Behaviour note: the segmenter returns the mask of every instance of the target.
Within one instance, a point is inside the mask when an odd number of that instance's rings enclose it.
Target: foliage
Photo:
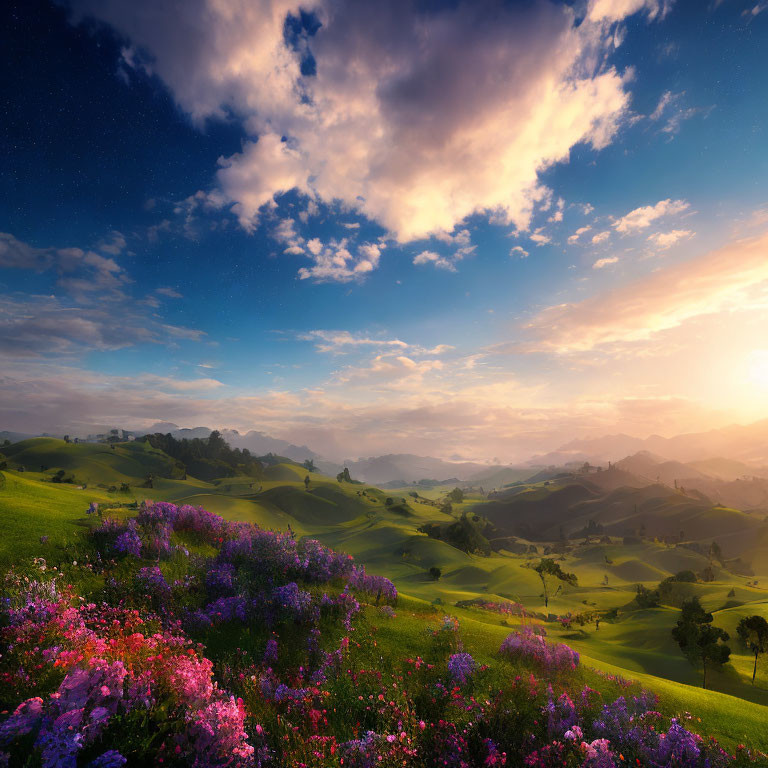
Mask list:
[[[754,655],[754,662],[752,678],[752,684],[754,685],[757,669],[758,658],[760,654],[768,652],[768,622],[763,616],[756,615],[741,618],[737,627],[737,634],[742,641]]]
[[[534,568],[540,579],[543,586],[545,607],[548,607],[553,582],[560,582],[556,593],[560,591],[563,584],[577,585],[577,579],[575,574],[564,572],[559,564],[554,560],[550,558],[542,558]]]
[[[208,438],[176,439],[170,433],[165,435],[158,433],[143,436],[138,440],[147,442],[153,447],[163,451],[186,467],[188,473],[202,480],[212,480],[219,477],[229,477],[241,474],[257,477],[262,477],[262,465],[247,449],[231,448],[224,440],[218,431],[213,431]]]
[[[695,665],[701,664],[703,671],[703,687],[706,687],[707,667],[713,665],[723,665],[728,661],[730,654],[730,649],[725,643],[729,638],[728,633],[721,629],[712,625],[713,616],[702,607],[698,598],[694,597],[684,602],[682,608],[681,617],[672,631],[672,635],[689,661]]]

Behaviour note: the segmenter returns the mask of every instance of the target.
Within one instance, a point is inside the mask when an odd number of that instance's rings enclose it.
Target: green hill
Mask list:
[[[50,478],[60,469],[73,476],[75,484],[90,484],[118,485],[124,482],[132,485],[150,475],[174,477],[183,475],[183,469],[170,457],[146,443],[134,442],[112,444],[68,443],[61,439],[40,437],[25,440],[7,447],[5,452],[10,470],[22,468],[28,471],[39,472]]]

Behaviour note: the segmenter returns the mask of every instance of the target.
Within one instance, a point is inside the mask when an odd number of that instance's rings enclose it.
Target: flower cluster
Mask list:
[[[579,653],[568,646],[560,643],[554,644],[548,643],[544,637],[545,631],[541,627],[537,633],[531,627],[525,627],[521,630],[511,633],[502,643],[500,652],[505,655],[522,657],[533,660],[543,667],[549,669],[576,669],[579,663]]]
[[[464,685],[474,673],[476,668],[476,662],[469,653],[463,652],[450,655],[448,662],[448,671],[452,679],[460,685]]]
[[[349,584],[355,589],[368,595],[374,598],[375,604],[379,604],[382,600],[387,603],[394,603],[397,599],[397,591],[393,583],[385,577],[368,574],[363,566],[355,566],[352,570],[349,580]]]
[[[249,743],[245,728],[245,713],[242,703],[220,689],[212,679],[213,664],[197,652],[183,635],[156,631],[135,612],[92,603],[73,607],[65,594],[33,610],[6,614],[2,640],[8,645],[9,667],[22,677],[25,664],[35,668],[42,683],[56,675],[61,681],[48,696],[36,695],[22,701],[0,727],[0,746],[13,756],[30,742],[44,768],[75,768],[82,754],[93,755],[92,765],[104,767],[124,765],[128,754],[133,760],[155,762],[171,759],[201,766],[253,766],[255,750]],[[154,723],[154,730],[168,734],[161,744],[140,744],[124,725],[133,722]],[[142,575],[150,585],[158,578],[153,568],[145,568]],[[117,747],[95,754],[101,744]],[[6,674],[6,682],[19,682]]]

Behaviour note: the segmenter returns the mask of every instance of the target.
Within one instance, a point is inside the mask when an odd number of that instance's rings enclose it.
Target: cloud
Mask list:
[[[108,293],[114,297],[123,297],[123,289],[130,280],[124,271],[113,258],[104,256],[91,250],[84,250],[77,247],[55,248],[37,248],[16,239],[12,234],[0,233],[0,268],[8,268],[30,270],[40,273],[50,270],[56,273],[58,286],[76,296],[86,296],[95,292]]]
[[[642,10],[651,18],[664,15],[661,2],[595,1],[582,24],[568,5],[543,1],[522,5],[462,1],[439,9],[407,0],[390,3],[362,3],[357,0],[315,0],[301,7],[322,23],[315,34],[285,39],[286,15],[298,16],[299,3],[289,0],[190,0],[180,5],[172,0],[136,0],[128,6],[118,0],[73,0],[77,19],[90,15],[112,26],[128,40],[123,65],[155,75],[166,83],[180,107],[197,122],[238,116],[249,136],[241,152],[220,161],[213,205],[228,203],[246,230],[258,226],[262,209],[274,206],[275,197],[294,189],[316,201],[337,202],[377,222],[402,243],[452,231],[470,215],[479,213],[526,231],[535,205],[546,193],[538,174],[567,159],[576,143],[602,149],[612,141],[628,108],[627,79],[605,60],[616,42],[610,23]],[[314,73],[302,75],[301,62],[311,55]]]
[[[450,259],[439,254],[433,251],[425,250],[416,255],[413,260],[414,265],[432,264],[437,268],[453,272],[455,272],[456,268],[454,264]]]
[[[176,290],[170,287],[160,287],[155,290],[156,293],[165,296],[169,298],[183,298],[183,295]]]
[[[568,244],[575,244],[579,239],[582,235],[591,230],[592,227],[590,225],[586,225],[577,229],[574,234],[568,237]]]
[[[685,97],[685,92],[675,93],[671,91],[665,91],[660,98],[653,112],[649,117],[651,121],[660,121],[663,117],[665,121],[661,131],[672,137],[679,132],[683,122],[699,114],[708,115],[712,108],[683,107],[682,103]]]
[[[116,350],[144,343],[169,345],[181,340],[200,340],[204,335],[201,331],[162,323],[141,311],[140,307],[127,303],[94,304],[90,306],[74,306],[54,297],[33,296],[22,300],[0,296],[0,355],[13,358],[68,356],[90,350]]]
[[[655,272],[645,277],[616,289],[576,303],[553,306],[540,313],[527,327],[537,346],[559,352],[582,351],[614,343],[648,340],[659,332],[677,327],[689,320],[703,315],[747,308],[755,299],[752,292],[765,290],[768,279],[768,233],[754,238],[738,240],[704,255]]]
[[[443,369],[444,365],[441,360],[427,360],[418,361],[404,355],[393,356],[377,355],[368,365],[346,367],[334,375],[334,380],[341,384],[347,384],[351,382],[372,381],[384,382],[397,381],[403,386],[409,389],[417,385],[430,372]]]
[[[120,232],[115,230],[111,234],[110,239],[105,241],[101,241],[97,247],[102,252],[115,256],[119,255],[126,249],[127,245],[126,239]]]
[[[671,6],[671,0],[592,0],[588,13],[588,18],[593,21],[605,21],[612,22],[621,20],[630,15],[644,10],[650,20],[658,17],[663,18]]]
[[[143,343],[172,345],[181,340],[199,340],[205,335],[202,331],[164,323],[161,317],[146,314],[146,306],[159,307],[157,294],[169,297],[181,297],[174,289],[162,287],[135,302],[126,291],[132,281],[114,258],[76,247],[57,248],[53,247],[37,248],[18,240],[12,234],[0,233],[0,267],[30,270],[40,273],[50,272],[61,295],[0,296],[0,354],[7,357],[71,356],[90,350],[115,350]],[[113,233],[106,245],[99,246],[104,253],[125,248],[118,233]]]
[[[649,235],[647,239],[660,249],[667,249],[681,240],[688,239],[694,236],[694,232],[687,230],[672,230],[667,232],[660,232]]]
[[[594,235],[591,240],[592,244],[596,245],[605,242],[610,236],[610,231],[604,231]]]
[[[344,457],[411,451],[418,454],[448,457],[454,454],[475,458],[498,456],[507,461],[528,459],[531,454],[553,449],[576,435],[599,436],[609,430],[669,434],[716,422],[701,406],[696,411],[687,399],[630,396],[562,399],[542,406],[535,389],[523,386],[510,375],[478,380],[473,369],[466,370],[463,378],[452,377],[448,366],[417,373],[419,364],[404,354],[410,361],[381,361],[392,368],[331,385],[292,392],[279,390],[251,391],[245,394],[221,386],[194,392],[195,380],[190,383],[170,377],[119,377],[51,363],[5,366],[0,373],[0,424],[19,431],[90,432],[94,424],[139,428],[163,419],[191,427],[202,424],[245,431],[253,428],[297,444],[308,444],[320,452],[341,461]]]
[[[517,256],[520,258],[526,258],[529,256],[529,252],[524,249],[523,247],[518,245],[511,248],[509,255],[512,257]]]
[[[667,199],[660,201],[654,205],[636,208],[624,216],[614,221],[613,226],[619,233],[626,234],[648,228],[652,223],[660,218],[679,214],[689,208],[688,201]]]
[[[314,263],[312,267],[301,267],[298,272],[300,279],[311,279],[317,282],[333,282],[346,283],[354,281],[362,281],[367,274],[378,268],[379,264],[382,246],[368,243],[358,246],[355,255],[347,248],[348,242],[346,238],[339,241],[333,240],[325,246],[319,238],[313,238],[306,243],[308,254]]]
[[[615,256],[613,257],[607,257],[596,260],[592,265],[593,269],[601,269],[607,266],[617,263],[619,260],[619,258]]]
[[[530,235],[530,240],[534,242],[538,246],[542,246],[547,244],[551,242],[551,237],[543,233],[543,228],[538,228],[534,233]]]
[[[409,348],[409,344],[398,339],[377,339],[366,336],[355,335],[347,331],[321,330],[312,330],[298,335],[298,339],[315,342],[318,351],[339,354],[354,348],[367,347],[387,347],[402,350]]]

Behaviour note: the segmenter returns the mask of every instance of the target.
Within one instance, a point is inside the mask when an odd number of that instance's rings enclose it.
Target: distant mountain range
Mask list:
[[[543,470],[545,474],[553,468],[574,469],[586,462],[606,468],[612,463],[616,479],[620,470],[641,481],[673,485],[675,481],[690,488],[699,488],[714,499],[729,503],[738,500],[741,505],[764,506],[762,483],[754,483],[748,488],[746,477],[768,478],[768,419],[748,425],[735,425],[706,432],[685,434],[667,438],[656,435],[643,439],[621,434],[570,441],[556,450],[531,458],[524,467],[472,462],[454,462],[432,457],[403,453],[344,460],[343,464],[327,459],[305,445],[297,445],[254,430],[245,433],[221,428],[222,437],[233,447],[246,448],[255,455],[276,454],[301,463],[310,458],[321,473],[334,475],[346,466],[354,478],[377,485],[412,484],[424,480],[478,485],[488,490],[526,479],[532,474]],[[177,438],[206,438],[212,430],[208,427],[183,428],[173,422],[158,422],[146,429],[131,431],[136,436],[155,432],[170,433]],[[15,442],[35,435],[0,431],[0,442],[6,439]]]
[[[612,435],[591,439],[572,440],[554,451],[534,457],[527,462],[530,466],[564,465],[573,462],[585,462],[607,465],[607,461],[616,461],[623,457],[646,451],[669,460],[688,463],[710,459],[714,457],[726,457],[732,461],[742,463],[752,468],[768,466],[768,418],[748,425],[734,425],[706,432],[683,434],[668,438],[655,435],[642,439],[623,434]]]

